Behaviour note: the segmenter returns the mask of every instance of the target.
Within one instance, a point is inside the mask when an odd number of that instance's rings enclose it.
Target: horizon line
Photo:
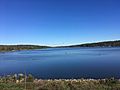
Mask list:
[[[28,43],[13,43],[9,44],[11,43],[7,44],[1,44],[0,42],[0,45],[32,45],[45,46],[55,47],[58,46],[67,46],[78,45],[92,43],[97,43],[101,42],[114,41],[119,41],[120,39],[116,39],[114,40],[101,40],[97,41],[85,42],[81,43],[69,44],[65,44],[67,45],[63,44],[59,45],[60,44],[50,44],[52,45],[48,44],[42,44]]]

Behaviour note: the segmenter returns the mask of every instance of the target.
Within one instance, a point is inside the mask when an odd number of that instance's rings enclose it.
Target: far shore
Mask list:
[[[47,48],[66,48],[81,47],[120,47],[120,40],[117,40],[113,41],[107,41],[92,43],[81,44],[75,45],[61,46],[51,47],[53,46],[47,46],[33,45],[0,45],[0,52],[13,51],[28,50],[44,49]]]

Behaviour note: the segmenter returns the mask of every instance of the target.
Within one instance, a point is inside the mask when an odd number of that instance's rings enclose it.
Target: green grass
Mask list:
[[[32,83],[34,82],[27,82],[26,85],[26,90],[120,90],[120,82],[112,84],[102,83],[101,83],[98,81],[78,81],[68,80],[70,81],[62,80],[52,80],[48,81],[46,80],[42,80],[40,81]],[[18,83],[20,84],[14,83],[0,83],[0,90],[25,90],[25,83]]]
[[[9,75],[5,77],[0,77],[0,90],[116,90],[120,90],[120,80],[118,79],[113,78],[105,79],[100,79],[96,80],[90,79],[76,79],[64,80],[66,79],[58,80],[38,80],[34,79],[34,77],[33,76],[29,74],[30,75],[26,76],[26,79],[24,75],[20,76],[22,75],[15,76],[17,75],[11,75],[11,76]],[[26,84],[25,82],[26,80]],[[26,89],[25,88],[26,86]]]
[[[0,83],[0,90],[24,90],[22,86],[18,84],[14,83]]]

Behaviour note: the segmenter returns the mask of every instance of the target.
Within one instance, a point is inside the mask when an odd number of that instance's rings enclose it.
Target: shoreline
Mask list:
[[[2,75],[1,74],[0,79],[7,78],[13,78],[13,76],[15,80],[15,77],[17,81],[20,76],[22,80],[23,79],[26,77],[26,78],[29,77],[33,79],[34,80],[43,80],[54,81],[54,80],[58,81],[61,80],[59,81],[63,80],[67,81],[74,80],[72,81],[78,80],[82,80],[91,81],[92,79],[92,81],[96,80],[94,81],[100,80],[111,79],[115,79],[120,81],[120,78],[111,77],[109,78],[105,77],[107,78],[71,78],[65,79],[67,78],[60,78],[62,79],[58,78],[60,79],[56,78],[52,79],[53,78],[45,79],[39,78],[35,78],[32,74],[28,74],[26,75],[22,73],[17,74],[6,75]]]
[[[113,41],[104,41],[100,42],[90,43],[79,44],[73,45],[59,46],[53,46],[55,47],[51,46],[49,46],[45,45],[47,46],[33,45],[0,45],[0,52],[4,51],[2,52],[6,51],[4,52],[9,51],[26,50],[32,50],[37,49],[52,48],[68,48],[83,47],[89,47],[87,48],[92,47],[102,47],[100,48],[107,47],[120,47],[120,40],[115,40]]]

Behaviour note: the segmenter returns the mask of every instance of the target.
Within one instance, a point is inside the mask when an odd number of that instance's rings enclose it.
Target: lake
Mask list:
[[[52,48],[36,50],[27,50],[10,52],[0,53],[0,75],[5,75],[9,74],[22,73],[26,72],[27,74],[31,74],[37,78],[46,79],[57,79],[62,78],[60,79],[81,78],[107,78],[111,77],[120,78],[120,48],[116,48],[118,47],[114,48]]]

